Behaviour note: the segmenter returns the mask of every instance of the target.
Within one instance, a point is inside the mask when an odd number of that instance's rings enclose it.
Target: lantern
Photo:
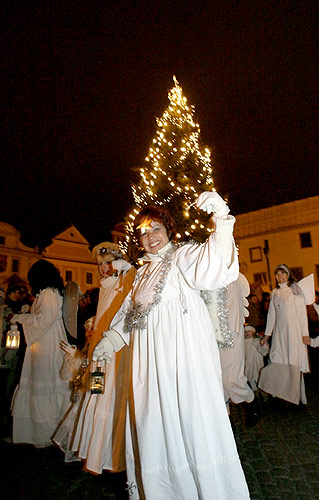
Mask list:
[[[97,366],[96,371],[92,372],[91,375],[91,384],[90,388],[91,390],[91,394],[100,394],[104,393],[105,379],[105,375],[102,371],[102,370],[101,366]]]
[[[11,324],[10,329],[7,333],[6,344],[6,348],[13,349],[18,349],[20,342],[20,332],[19,332],[17,324]]]

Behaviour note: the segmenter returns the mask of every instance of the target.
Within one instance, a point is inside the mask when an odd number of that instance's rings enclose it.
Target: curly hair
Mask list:
[[[172,218],[169,212],[166,208],[159,206],[151,205],[142,209],[134,220],[133,229],[134,234],[135,238],[139,241],[141,236],[141,232],[138,228],[143,222],[147,218],[163,224],[166,229],[169,239],[170,240],[174,238],[175,234],[175,226]]]
[[[28,280],[32,289],[32,292],[34,296],[38,294],[41,290],[48,288],[55,288],[60,292],[61,296],[64,286],[63,280],[58,270],[53,264],[48,261],[41,259],[33,264],[30,269],[28,273]]]

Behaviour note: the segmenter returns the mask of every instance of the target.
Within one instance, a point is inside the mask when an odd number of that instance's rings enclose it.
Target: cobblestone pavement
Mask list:
[[[249,488],[252,500],[319,500],[319,374],[305,376],[308,404],[301,406],[287,404],[278,400],[271,400],[268,405],[261,405],[261,419],[255,427],[249,428],[245,426],[243,413],[240,408],[232,408],[232,416],[235,426],[235,435],[239,452]]]
[[[260,420],[255,427],[246,427],[243,409],[239,406],[231,408],[232,416],[235,427],[235,435],[252,500],[319,500],[319,371],[306,376],[306,388],[309,404],[305,407],[289,405],[271,400],[267,405],[263,403]],[[38,449],[25,445],[13,445],[3,442],[1,446],[2,465],[1,470],[1,499],[6,500],[96,500],[119,499],[124,497],[113,494],[120,479],[116,474],[104,473],[100,476],[94,476],[83,471],[80,463],[64,464],[61,452],[57,448]]]

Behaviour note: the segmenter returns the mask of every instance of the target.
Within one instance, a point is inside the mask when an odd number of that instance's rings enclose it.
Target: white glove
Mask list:
[[[214,191],[210,192],[205,192],[201,193],[198,197],[195,202],[195,206],[200,209],[208,213],[209,214],[213,213],[217,217],[223,217],[227,215],[230,211],[228,206],[226,203],[218,193]]]
[[[68,354],[72,357],[74,357],[76,350],[76,346],[71,345],[64,341],[61,341],[60,343],[60,347],[64,352]]]
[[[92,359],[94,361],[100,361],[104,360],[108,363],[110,363],[112,359],[114,353],[120,350],[125,344],[121,336],[117,332],[113,330],[108,331],[103,333],[103,337],[100,341],[96,346],[93,352]]]
[[[121,271],[126,272],[131,268],[131,264],[126,261],[123,259],[117,259],[112,262],[112,265],[113,269],[118,271],[119,272]]]

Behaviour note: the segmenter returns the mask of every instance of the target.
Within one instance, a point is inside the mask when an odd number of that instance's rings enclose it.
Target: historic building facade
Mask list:
[[[292,268],[297,279],[304,277],[311,273],[315,274],[315,286],[319,291],[319,196],[308,198],[236,216],[235,233],[235,239],[239,250],[240,270],[246,276],[250,284],[259,282],[265,290],[270,289],[275,285],[274,276],[274,269],[277,264],[284,263]],[[0,286],[6,289],[8,280],[14,273],[26,282],[28,270],[35,261],[44,258],[53,263],[60,271],[65,282],[72,280],[77,282],[82,292],[99,286],[99,277],[96,262],[91,253],[89,243],[73,225],[52,239],[52,243],[39,253],[38,249],[27,247],[20,242],[20,234],[14,227],[0,221]],[[124,238],[124,223],[118,223],[112,232],[112,236],[115,244]]]
[[[52,243],[48,246],[40,254],[37,248],[31,248],[22,244],[20,240],[20,233],[12,226],[6,223],[0,222],[0,286],[5,289],[9,280],[13,277],[18,277],[27,283],[27,274],[33,263],[42,258],[52,262],[59,270],[65,282],[72,280],[77,282],[83,294],[86,290],[99,286],[99,277],[96,262],[91,253],[88,242],[73,225],[52,239]]]
[[[32,264],[41,258],[41,256],[37,248],[31,248],[22,244],[20,240],[20,233],[12,226],[4,222],[0,222],[0,286],[6,290],[8,281],[13,275],[21,278],[22,280],[27,282],[27,274]]]
[[[83,294],[88,289],[100,286],[100,279],[96,261],[93,257],[89,247],[89,243],[74,226],[70,227],[53,238],[51,244],[45,248],[42,254],[43,258],[53,263],[59,270],[65,282],[72,281],[77,282]]]
[[[274,272],[276,265],[283,263],[287,264],[293,270],[295,277],[299,279],[313,273],[315,277],[315,287],[319,290],[319,196],[315,196],[236,216],[235,233],[235,239],[239,249],[239,256],[241,272],[246,276],[250,284],[260,282],[265,289],[275,287]]]

